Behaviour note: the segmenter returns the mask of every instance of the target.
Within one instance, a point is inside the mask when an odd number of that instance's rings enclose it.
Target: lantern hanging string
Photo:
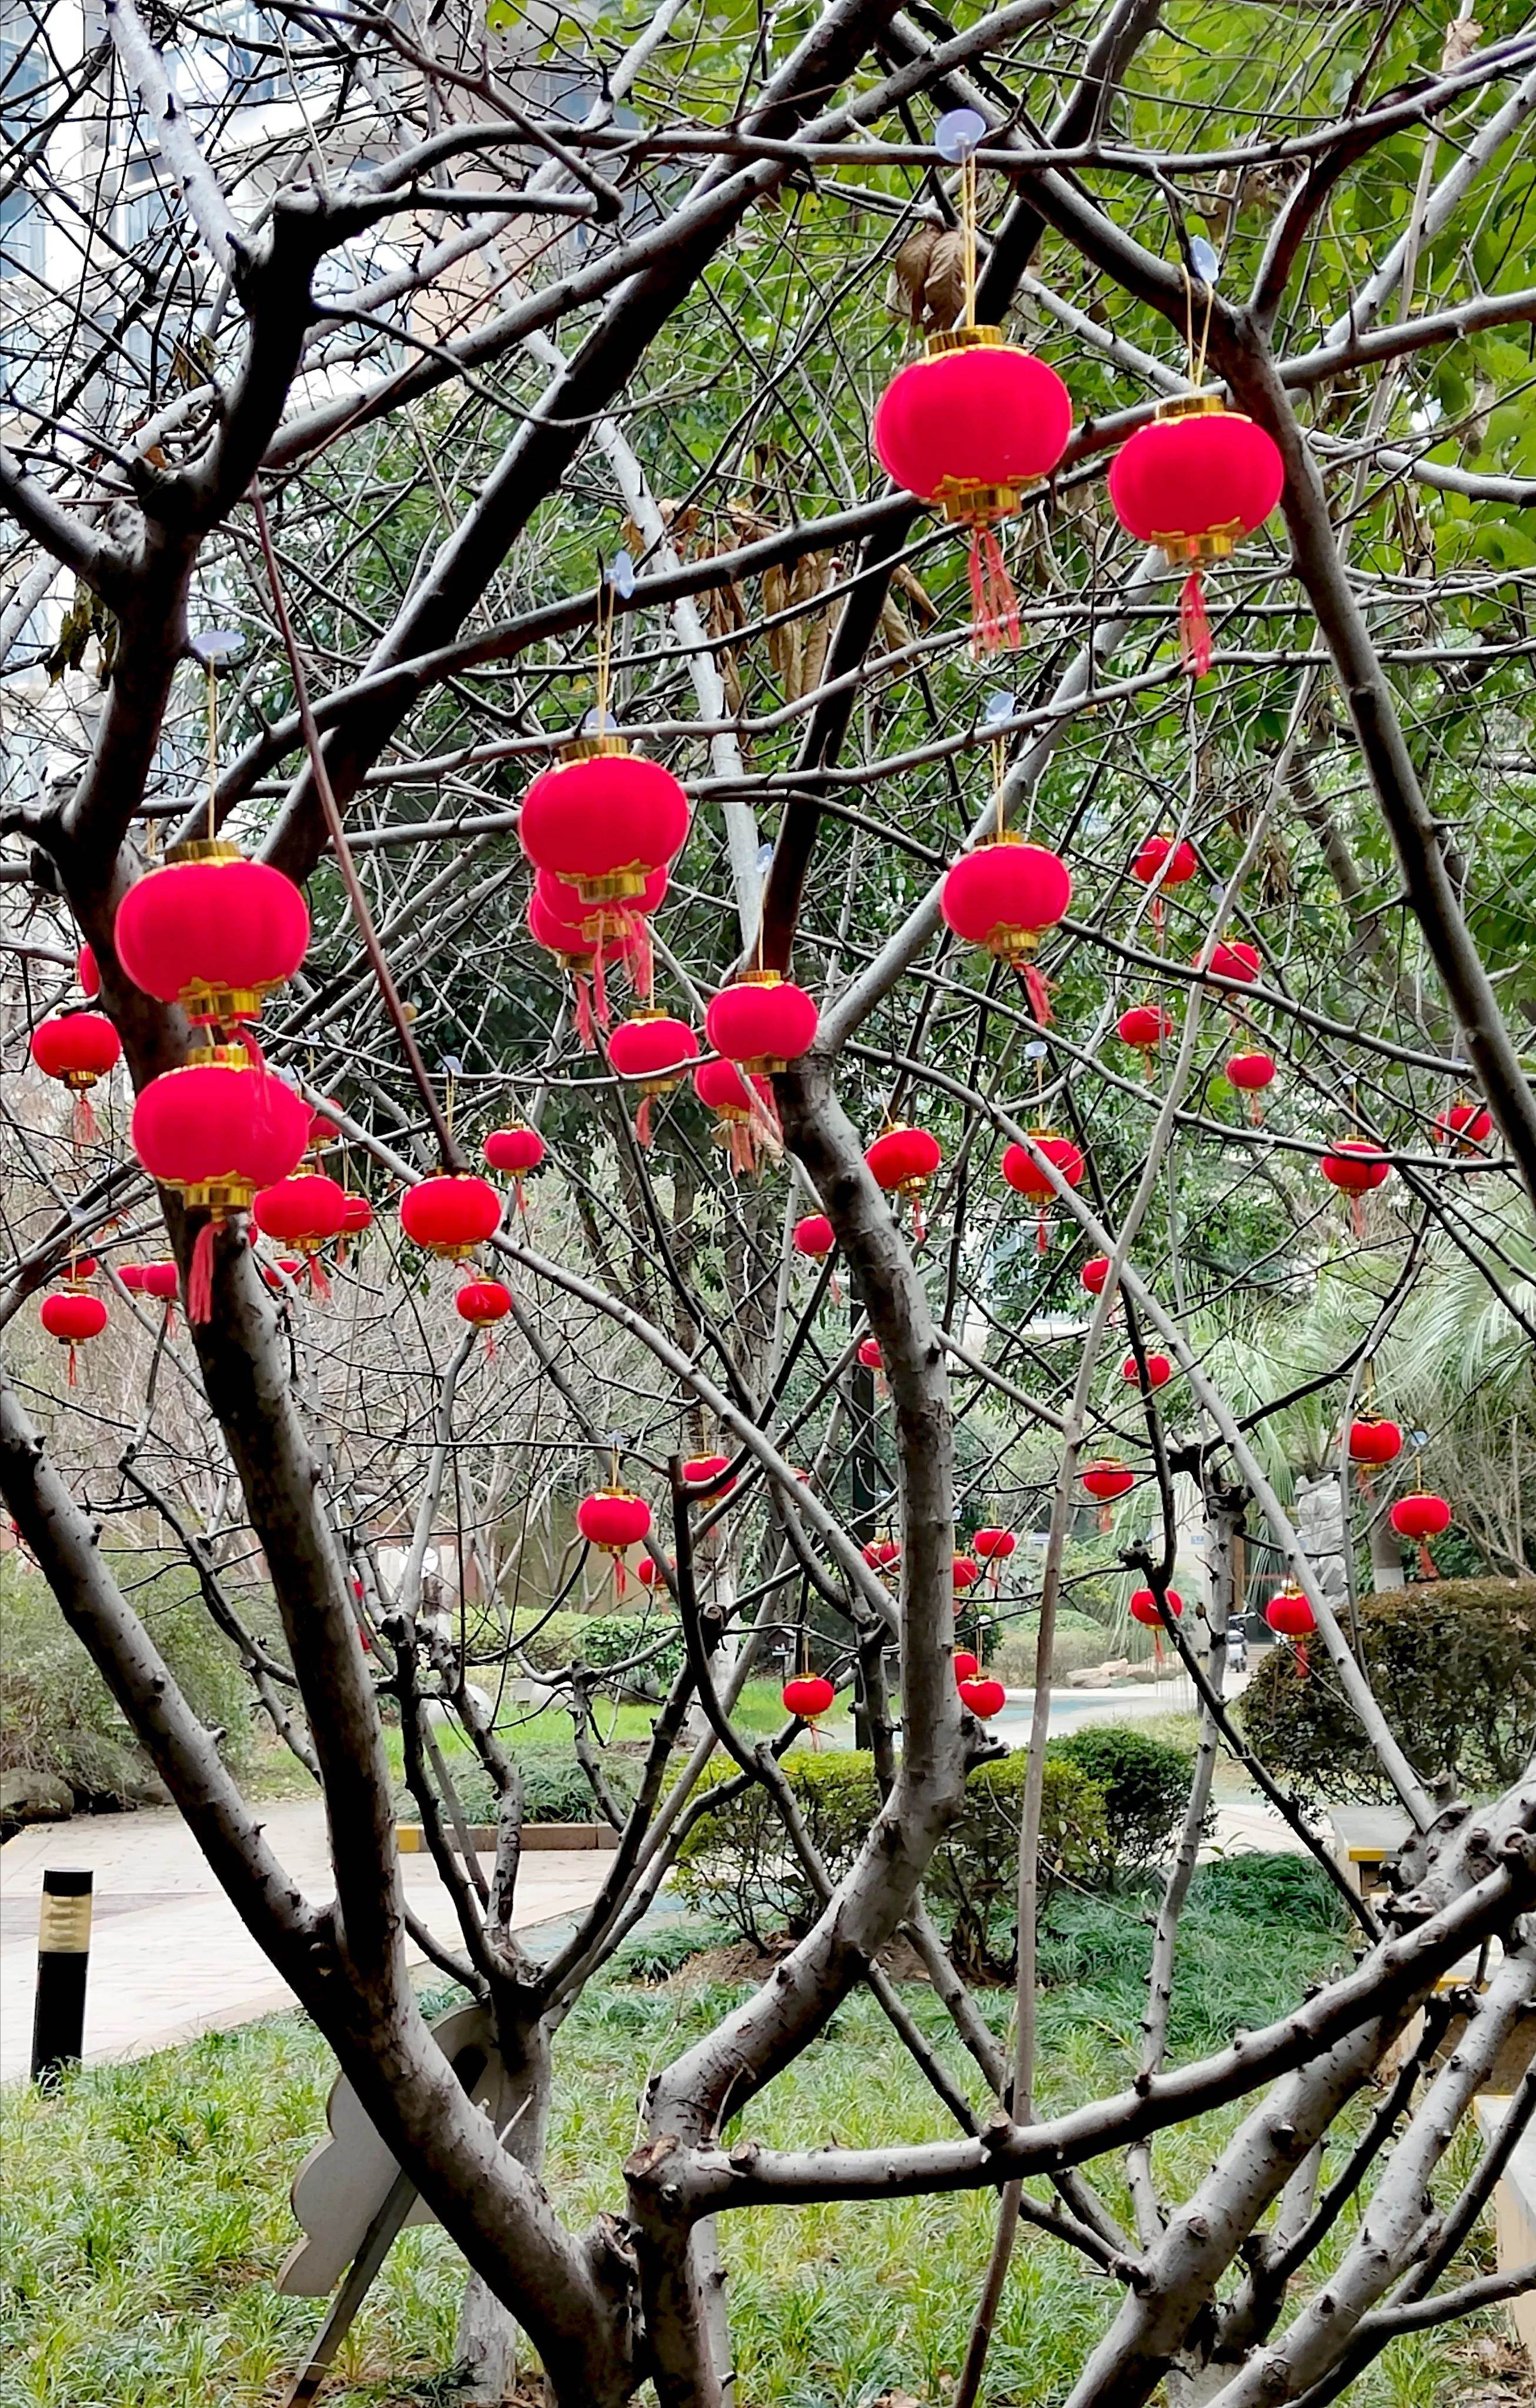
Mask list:
[[[259,483],[253,480],[249,490],[275,612],[293,678],[295,702],[314,785],[351,910],[366,952],[379,991],[397,1036],[411,1076],[436,1136],[444,1171],[462,1174],[468,1167],[440,1107],[374,926],[332,787],[284,594]]]
[[[217,838],[217,796],[219,756],[219,730],[216,660],[210,655],[207,663],[207,698],[208,772],[208,838],[211,844]]]
[[[963,244],[963,256],[965,328],[973,328],[976,323],[976,286],[977,168],[974,148],[967,150],[961,161],[960,184],[960,201]]]

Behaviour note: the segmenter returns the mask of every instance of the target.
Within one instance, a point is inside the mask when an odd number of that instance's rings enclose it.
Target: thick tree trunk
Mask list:
[[[467,2401],[485,2403],[500,2402],[511,2396],[517,2380],[520,2330],[516,2316],[478,2272],[470,2271],[461,2306],[455,2353]],[[504,2146],[534,2177],[541,2177],[547,2143],[552,2092],[552,2067],[548,2038],[541,2030],[503,2033],[509,2065],[514,2048],[522,2044],[523,2065],[509,2088],[514,2100],[510,2123],[504,2128]]]

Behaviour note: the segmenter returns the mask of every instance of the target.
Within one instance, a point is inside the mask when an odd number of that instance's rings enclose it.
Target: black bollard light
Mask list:
[[[44,2083],[81,2059],[92,1916],[93,1872],[83,1869],[56,1869],[44,1870],[38,1933],[38,1956],[30,2078]]]

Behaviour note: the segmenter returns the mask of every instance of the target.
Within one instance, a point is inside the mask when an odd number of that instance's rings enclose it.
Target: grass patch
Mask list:
[[[16,2089],[0,2100],[0,2408],[259,2408],[319,2328],[323,2303],[280,2298],[271,2285],[294,2234],[286,2194],[297,2160],[322,2129],[332,2060],[312,2028],[293,2014],[122,2068],[80,2072],[50,2099]],[[979,2197],[745,2215],[725,2222],[741,2395],[754,2408],[866,2408],[890,2387],[938,2402],[957,2368],[992,2230],[992,2201]],[[674,1926],[662,1942],[634,1944],[629,1975],[595,1985],[561,2031],[549,2184],[571,2220],[623,2204],[619,2168],[637,2133],[637,2100],[649,2072],[716,2021],[738,1993],[708,1983],[657,1986],[688,1945]],[[1297,1860],[1249,1858],[1202,1870],[1192,1891],[1172,2025],[1177,2054],[1203,2051],[1292,2004],[1302,1984],[1344,1954],[1329,1899],[1311,1867]],[[1134,2063],[1151,1897],[1057,1901],[1045,1948],[1041,2101],[1048,2114],[1127,2077]],[[922,2140],[943,2128],[931,2095],[864,1996],[842,2008],[825,2039],[748,2111],[741,2127],[774,2143]],[[442,2233],[424,2229],[397,2242],[325,2396],[338,2408],[391,2408],[448,2401],[461,2265]],[[1060,2400],[1113,2312],[1115,2296],[1060,2244],[1033,2236],[1020,2251],[1000,2319],[989,2396],[997,2408]],[[1434,2334],[1399,2344],[1356,2391],[1368,2408],[1441,2408],[1467,2386],[1465,2347]],[[1240,2110],[1158,2143],[1158,2172],[1175,2194],[1198,2183]],[[922,1985],[905,1992],[918,2020],[965,2079],[942,2011]],[[982,2010],[1001,2032],[1007,1996],[988,1995]]]

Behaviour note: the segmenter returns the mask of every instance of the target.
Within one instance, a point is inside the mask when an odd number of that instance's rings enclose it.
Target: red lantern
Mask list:
[[[616,1592],[622,1596],[627,1587],[623,1555],[627,1548],[643,1542],[651,1534],[652,1511],[643,1498],[634,1493],[612,1488],[585,1495],[577,1507],[576,1521],[581,1536],[592,1545],[610,1555],[614,1560]]]
[[[567,933],[567,950],[591,953],[595,979],[602,983],[609,962],[623,960],[637,997],[649,1002],[653,987],[653,953],[648,920],[665,897],[668,883],[668,869],[660,867],[645,880],[641,892],[631,900],[585,901],[575,885],[543,868],[537,873],[534,890],[543,914]]]
[[[1323,1178],[1352,1199],[1351,1215],[1354,1235],[1362,1240],[1367,1233],[1362,1197],[1382,1186],[1390,1176],[1391,1165],[1381,1150],[1364,1140],[1348,1139],[1338,1141],[1322,1159],[1319,1166]]]
[[[805,1054],[815,1039],[819,1019],[818,1008],[807,991],[769,970],[750,973],[716,994],[706,1010],[706,1039],[716,1054],[750,1073],[763,1074],[782,1070]]]
[[[953,1666],[957,1684],[975,1677],[980,1669],[978,1658],[967,1650],[955,1650],[953,1658]]]
[[[1016,1550],[1017,1541],[1014,1533],[1005,1527],[988,1526],[977,1529],[971,1542],[974,1554],[989,1567],[993,1586],[998,1584],[1001,1567]]]
[[[139,1275],[136,1284],[139,1292],[173,1306],[179,1294],[179,1268],[174,1260],[163,1260],[136,1267]],[[127,1268],[122,1275],[127,1284]]]
[[[754,1172],[760,1150],[776,1151],[781,1141],[780,1128],[768,1082],[762,1078],[746,1078],[735,1063],[722,1058],[703,1063],[693,1076],[699,1101],[714,1115],[716,1134],[725,1140],[733,1171]]]
[[[116,1065],[121,1055],[121,1040],[113,1023],[102,1014],[73,1010],[43,1021],[34,1029],[29,1045],[33,1060],[45,1074],[60,1082],[74,1096],[72,1133],[77,1145],[92,1142],[97,1131],[89,1097],[89,1090]]]
[[[148,1267],[141,1264],[128,1263],[118,1268],[117,1275],[123,1287],[132,1293],[141,1293],[145,1285],[145,1272]]]
[[[1116,1458],[1099,1458],[1085,1465],[1080,1474],[1084,1489],[1099,1503],[1098,1526],[1101,1532],[1109,1531],[1113,1523],[1111,1505],[1128,1492],[1135,1485],[1135,1475]]]
[[[527,905],[526,922],[532,940],[553,954],[572,980],[575,1000],[575,1024],[580,1040],[587,1052],[594,1051],[593,1020],[606,1030],[610,1019],[607,991],[607,969],[619,961],[631,968],[632,982],[638,993],[647,982],[639,965],[639,945],[634,928],[605,941],[600,948],[579,939],[576,931],[555,917],[536,886]]]
[[[583,904],[639,902],[656,872],[669,865],[686,841],[691,815],[687,798],[677,780],[660,765],[631,753],[624,738],[603,734],[565,747],[562,762],[536,778],[524,798],[517,833],[525,854],[535,866],[573,886]]]
[[[1385,1418],[1361,1417],[1352,1421],[1349,1433],[1349,1455],[1352,1462],[1366,1468],[1381,1466],[1393,1462],[1401,1451],[1403,1435],[1397,1422]]]
[[[99,967],[93,948],[89,942],[83,942],[79,949],[76,963],[77,980],[83,995],[89,999],[93,999],[100,995],[101,983]]]
[[[893,480],[925,502],[939,506],[952,522],[970,527],[970,577],[976,652],[1019,642],[1017,602],[994,530],[997,523],[1016,513],[1021,494],[1052,473],[1065,449],[1071,426],[1071,401],[1060,379],[1043,362],[1005,343],[996,326],[969,326],[932,336],[925,358],[909,364],[889,384],[877,406],[872,431],[876,453]]]
[[[1261,957],[1256,947],[1243,940],[1222,941],[1214,945],[1207,969],[1212,977],[1247,984],[1256,980],[1261,964]],[[1198,964],[1200,956],[1198,952],[1192,958]]]
[[[958,1684],[961,1700],[969,1712],[980,1719],[991,1719],[1002,1711],[1007,1702],[1006,1690],[1000,1683],[991,1678],[966,1679]]]
[[[1033,1014],[1040,1025],[1050,1025],[1049,989],[1030,959],[1042,935],[1060,922],[1069,907],[1073,884],[1066,865],[1054,852],[1006,834],[964,854],[947,872],[940,890],[940,906],[945,922],[964,942],[979,946],[1024,972]]]
[[[635,1568],[638,1580],[644,1588],[651,1589],[656,1584],[660,1577],[658,1565],[653,1556],[647,1555],[641,1556]]]
[[[883,1372],[883,1360],[879,1341],[871,1336],[861,1340],[857,1350],[857,1359],[861,1366],[877,1372]]]
[[[871,1541],[866,1543],[862,1551],[864,1561],[872,1569],[883,1573],[891,1570],[899,1560],[901,1550],[899,1541],[888,1537]]]
[[[1307,1679],[1309,1671],[1308,1640],[1316,1630],[1315,1615],[1309,1600],[1301,1590],[1289,1589],[1277,1592],[1264,1610],[1266,1622],[1276,1635],[1295,1640],[1297,1673],[1299,1679]]]
[[[914,1237],[920,1244],[926,1237],[923,1199],[926,1185],[942,1162],[942,1151],[929,1131],[900,1124],[883,1132],[866,1151],[866,1162],[877,1183],[886,1192],[905,1196],[912,1205]]]
[[[1491,1116],[1481,1104],[1460,1097],[1437,1116],[1434,1125],[1436,1141],[1461,1153],[1472,1153],[1486,1144],[1492,1135],[1494,1124]]]
[[[511,1292],[505,1283],[496,1279],[481,1279],[464,1283],[455,1294],[454,1304],[459,1317],[475,1327],[489,1327],[506,1318],[512,1309]]]
[[[301,1257],[294,1254],[282,1254],[276,1257],[272,1264],[259,1263],[258,1267],[266,1284],[275,1292],[280,1292],[286,1283],[296,1283],[305,1267]]]
[[[687,1065],[696,1060],[700,1050],[696,1033],[685,1023],[659,1011],[637,1012],[612,1031],[608,1047],[610,1064],[620,1076],[640,1083],[641,1100],[634,1126],[638,1143],[649,1146],[652,1137],[651,1100],[673,1091],[682,1083]]]
[[[1145,1356],[1146,1385],[1151,1389],[1156,1389],[1169,1383],[1173,1378],[1173,1365],[1168,1356],[1160,1353],[1152,1353]],[[1123,1377],[1127,1383],[1137,1383],[1139,1377],[1139,1369],[1135,1354],[1125,1357],[1122,1368]]]
[[[803,1256],[821,1262],[836,1250],[836,1239],[831,1221],[824,1214],[806,1215],[796,1223],[791,1236],[795,1250]]]
[[[1143,1072],[1149,1078],[1152,1074],[1152,1056],[1173,1031],[1174,1023],[1171,1015],[1158,1006],[1141,1006],[1132,1008],[1120,1016],[1116,1024],[1117,1033],[1124,1043],[1143,1054]]]
[[[1438,1570],[1428,1551],[1427,1540],[1443,1534],[1453,1518],[1449,1502],[1436,1494],[1417,1491],[1398,1500],[1390,1510],[1389,1519],[1394,1529],[1401,1536],[1417,1542],[1420,1567],[1426,1578],[1438,1578]]]
[[[471,1174],[445,1174],[419,1182],[407,1190],[400,1202],[400,1220],[407,1238],[440,1259],[465,1260],[500,1226],[501,1203],[490,1182]]]
[[[835,1702],[836,1691],[834,1684],[824,1676],[803,1675],[785,1682],[782,1694],[784,1709],[790,1714],[809,1723],[825,1713]]]
[[[1199,868],[1199,859],[1191,843],[1164,833],[1155,833],[1146,838],[1131,863],[1131,874],[1140,882],[1154,889],[1150,912],[1155,929],[1161,930],[1165,917],[1164,891],[1193,879]]]
[[[724,1497],[732,1493],[738,1484],[734,1478],[722,1483],[720,1476],[729,1469],[729,1456],[716,1454],[688,1459],[682,1465],[683,1480],[692,1487],[707,1487],[712,1497]]]
[[[482,1151],[488,1168],[511,1177],[516,1206],[520,1213],[525,1213],[524,1178],[540,1168],[547,1154],[543,1139],[537,1130],[519,1123],[492,1131],[484,1140]]]
[[[187,1209],[207,1209],[210,1217],[197,1234],[188,1283],[187,1310],[193,1322],[206,1321],[210,1315],[214,1233],[231,1211],[249,1209],[257,1191],[289,1176],[302,1158],[308,1139],[310,1109],[293,1089],[253,1063],[243,1045],[217,1045],[195,1050],[185,1064],[151,1081],[136,1099],[131,1127],[131,1140],[141,1164],[161,1185],[179,1192]]]
[[[322,1247],[339,1233],[344,1224],[347,1197],[338,1183],[323,1174],[310,1173],[287,1179],[259,1192],[252,1201],[252,1216],[259,1230],[280,1243],[297,1248],[308,1262],[310,1286],[322,1295],[329,1292],[318,1257]]]
[[[68,1348],[67,1384],[77,1385],[77,1346],[100,1335],[108,1324],[108,1308],[99,1297],[76,1288],[46,1296],[38,1311],[43,1329]]]
[[[1231,1087],[1249,1096],[1249,1118],[1256,1125],[1262,1119],[1262,1108],[1257,1097],[1274,1080],[1277,1067],[1273,1058],[1263,1051],[1248,1054],[1239,1054],[1229,1057],[1225,1066],[1225,1077]]]
[[[1159,545],[1170,565],[1191,564],[1180,602],[1181,644],[1185,666],[1193,676],[1204,676],[1212,666],[1211,637],[1201,578],[1202,564],[1229,555],[1241,538],[1261,525],[1280,498],[1284,484],[1283,458],[1271,438],[1247,416],[1227,409],[1217,396],[1195,393],[1160,403],[1156,421],[1138,430],[1120,450],[1108,474],[1110,499],[1123,526],[1141,540]]]
[[[1096,1296],[1101,1294],[1107,1282],[1111,1267],[1111,1257],[1100,1254],[1087,1259],[1082,1267],[1079,1275],[1080,1283],[1085,1291]]]
[[[952,1575],[954,1591],[957,1594],[964,1594],[982,1578],[982,1567],[972,1555],[957,1552],[953,1557]]]
[[[1049,1207],[1057,1193],[1046,1172],[1026,1145],[1009,1144],[1002,1156],[1001,1168],[1005,1182],[1019,1195],[1038,1203],[1037,1251],[1042,1254],[1049,1246]],[[1031,1130],[1030,1137],[1033,1147],[1054,1167],[1063,1183],[1075,1190],[1084,1176],[1085,1165],[1082,1153],[1072,1141],[1046,1130]]]
[[[1129,1615],[1140,1625],[1152,1628],[1154,1633],[1155,1661],[1161,1666],[1164,1654],[1162,1640],[1164,1626],[1155,1594],[1150,1588],[1142,1587],[1133,1591],[1128,1601]],[[1176,1620],[1184,1611],[1182,1597],[1172,1588],[1166,1590],[1166,1600],[1169,1612]]]
[[[366,1231],[373,1224],[374,1215],[370,1198],[361,1191],[344,1194],[342,1225],[337,1256],[338,1264],[346,1261],[352,1239]]]
[[[179,845],[126,894],[117,914],[113,940],[121,967],[136,986],[163,1002],[178,1002],[194,1024],[259,1019],[266,996],[293,976],[303,960],[309,936],[309,916],[303,896],[291,880],[270,866],[247,860],[238,848],[221,839]]]

